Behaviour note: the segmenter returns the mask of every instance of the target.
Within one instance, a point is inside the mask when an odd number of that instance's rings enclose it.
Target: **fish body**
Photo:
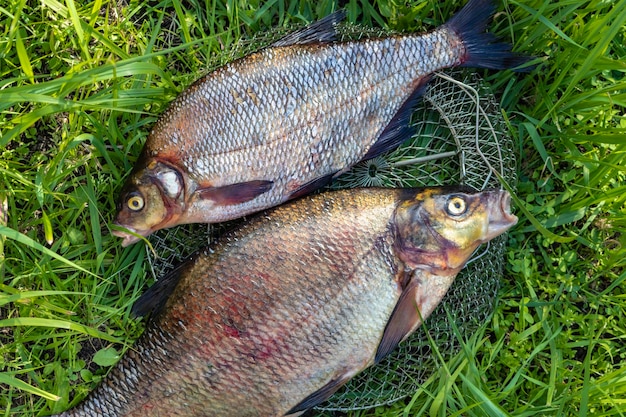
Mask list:
[[[420,325],[438,305],[454,278],[478,246],[509,229],[518,219],[510,213],[510,195],[505,191],[471,192],[464,188],[386,189],[371,188],[336,191],[305,197],[260,214],[227,233],[207,249],[150,288],[134,307],[139,315],[158,305],[143,335],[86,401],[61,416],[145,416],[293,416],[322,402],[358,372],[379,361]]]
[[[120,195],[115,224],[127,229],[113,231],[127,245],[157,230],[180,224],[222,222],[277,205],[323,186],[358,162],[394,148],[410,136],[409,118],[432,73],[440,69],[457,66],[468,66],[501,69],[518,66],[527,59],[511,53],[508,45],[496,43],[491,35],[483,32],[494,8],[490,0],[472,0],[445,25],[425,34],[389,37],[346,42],[334,42],[334,26],[342,17],[341,13],[334,14],[277,42],[271,46],[219,68],[193,84],[178,97],[156,123],[132,172]]]

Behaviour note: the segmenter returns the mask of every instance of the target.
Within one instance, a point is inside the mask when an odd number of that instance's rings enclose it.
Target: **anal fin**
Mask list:
[[[402,105],[388,124],[374,144],[370,148],[365,156],[361,159],[362,161],[374,158],[387,151],[395,149],[413,134],[413,130],[410,125],[410,118],[419,100],[424,93],[432,76],[428,75],[421,78],[414,90]]]
[[[249,201],[270,190],[273,184],[273,181],[260,180],[253,180],[255,181],[243,182],[217,187],[212,187],[202,188],[197,191],[201,199],[213,200],[217,205],[234,205],[243,203]]]
[[[346,376],[342,376],[331,381],[315,392],[308,396],[295,406],[290,409],[285,415],[287,416],[305,411],[318,405],[329,398],[342,386],[351,378]]]
[[[330,183],[336,173],[331,173],[319,178],[312,180],[301,186],[294,191],[290,195],[289,193],[288,199],[295,199],[310,193]]]

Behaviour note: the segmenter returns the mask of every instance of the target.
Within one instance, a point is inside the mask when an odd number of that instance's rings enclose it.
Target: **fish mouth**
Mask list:
[[[130,245],[139,241],[141,239],[136,235],[145,236],[140,232],[132,229],[124,228],[126,230],[119,230],[117,229],[111,230],[111,234],[115,236],[123,239],[121,243],[122,247],[126,247]],[[114,224],[116,226],[121,227],[120,225]]]
[[[495,193],[493,204],[490,205],[491,208],[489,214],[489,223],[485,241],[494,238],[505,232],[512,227],[518,222],[518,217],[511,213],[511,194],[507,191],[503,190]]]

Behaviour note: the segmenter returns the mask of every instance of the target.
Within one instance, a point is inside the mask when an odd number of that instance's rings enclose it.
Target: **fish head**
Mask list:
[[[139,165],[133,172],[124,187],[117,203],[117,214],[114,224],[124,228],[129,231],[115,230],[111,231],[114,235],[123,238],[122,246],[127,246],[140,240],[134,234],[147,236],[157,230],[175,225],[180,217],[185,205],[185,175],[173,165],[166,162],[152,159],[146,164]]]
[[[517,217],[510,212],[510,194],[503,190],[489,190],[477,192],[465,187],[442,187],[413,190],[398,206],[394,215],[394,225],[396,233],[395,248],[400,258],[411,269],[424,269],[436,274],[445,275],[456,274],[465,264],[478,246],[500,235],[517,223]]]

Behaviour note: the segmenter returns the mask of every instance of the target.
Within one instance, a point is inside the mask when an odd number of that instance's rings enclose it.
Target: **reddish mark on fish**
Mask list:
[[[296,179],[291,179],[293,180],[288,181],[285,186],[286,193],[289,194],[297,190],[301,187],[302,183],[302,182]]]
[[[157,166],[157,162],[172,167],[178,167],[181,159],[180,154],[174,151],[169,151],[167,152],[161,152],[159,155],[152,158],[148,166],[148,169],[155,169]]]
[[[240,338],[240,332],[234,327],[226,325],[224,325],[223,328],[225,334],[229,337],[236,338]]]
[[[258,350],[255,354],[256,359],[263,360],[270,358],[274,356],[276,352],[280,350],[280,347],[277,341],[273,339],[267,339],[262,341],[262,343],[258,346]]]

